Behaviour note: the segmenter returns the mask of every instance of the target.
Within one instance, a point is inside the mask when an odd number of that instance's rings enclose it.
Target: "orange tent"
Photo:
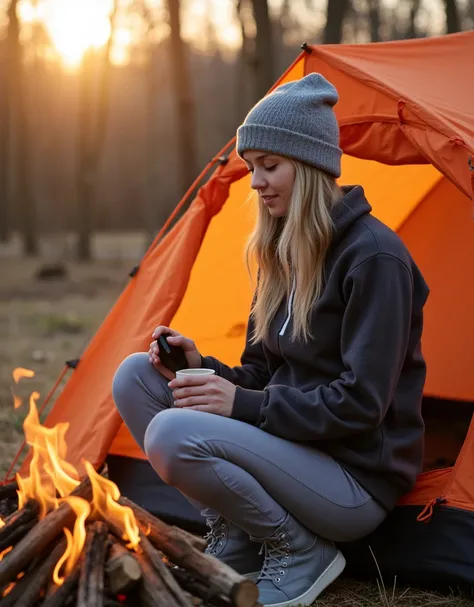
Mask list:
[[[427,306],[423,347],[428,366],[426,396],[452,401],[474,401],[474,374],[472,370],[474,335],[474,282],[471,278],[474,265],[474,227],[471,198],[474,190],[474,82],[472,62],[474,31],[436,38],[361,45],[303,46],[303,52],[274,86],[317,70],[334,83],[341,97],[336,109],[341,131],[341,145],[344,151],[342,183],[362,183],[376,214],[402,236],[423,272],[432,291]],[[208,165],[215,170],[179,221],[170,229],[165,227],[143,258],[128,285],[83,354],[46,420],[47,426],[66,421],[71,425],[67,435],[70,462],[79,467],[82,457],[99,466],[110,455],[137,460],[145,458],[123,426],[111,398],[111,380],[120,362],[131,352],[147,350],[153,328],[165,323],[193,337],[202,352],[215,355],[229,364],[239,364],[252,292],[241,253],[254,218],[247,169],[234,153],[232,142]],[[444,505],[474,512],[474,447],[468,439],[454,469],[426,473],[404,503],[420,506],[442,496]]]

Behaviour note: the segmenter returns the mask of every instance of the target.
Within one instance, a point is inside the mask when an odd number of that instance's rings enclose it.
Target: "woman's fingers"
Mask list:
[[[201,386],[196,386],[177,389],[173,391],[173,396],[175,400],[183,399],[184,398],[205,395],[209,395],[209,391],[208,387],[204,385],[199,385]]]
[[[210,405],[210,399],[208,395],[198,395],[179,399],[174,401],[174,405],[179,408],[188,407],[198,405]]]
[[[178,336],[179,334],[178,332],[168,327],[164,326],[159,326],[152,332],[152,337],[154,340],[158,339],[161,335],[166,334],[164,335]]]

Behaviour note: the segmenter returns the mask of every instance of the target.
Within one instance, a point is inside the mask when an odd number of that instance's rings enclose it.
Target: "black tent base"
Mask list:
[[[106,460],[109,478],[118,486],[120,493],[151,513],[169,524],[178,526],[193,533],[202,534],[206,533],[205,519],[201,516],[198,510],[175,488],[165,484],[153,469],[148,461],[119,456],[109,455]]]
[[[396,508],[374,532],[365,538],[356,542],[338,544],[347,561],[345,575],[360,580],[380,580],[379,569],[386,588],[392,588],[395,580],[396,585],[402,587],[408,586],[451,593],[460,593],[474,598],[474,512],[443,506],[436,507],[429,522],[425,523],[415,520],[423,508],[416,506],[401,506]]]

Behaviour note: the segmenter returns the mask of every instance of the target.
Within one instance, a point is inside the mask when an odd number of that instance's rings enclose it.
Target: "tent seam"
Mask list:
[[[359,68],[357,68],[347,63],[342,59],[333,55],[322,49],[317,45],[310,47],[325,61],[330,65],[339,69],[344,73],[352,77],[357,78],[364,77],[365,84],[371,88],[385,94],[398,103],[399,100],[404,100],[405,104],[409,103],[409,108],[419,119],[422,123],[426,124],[443,135],[449,138],[458,136],[454,130],[450,134],[439,127],[439,117],[435,114],[427,114],[434,119],[435,125],[431,124],[419,116],[417,112],[412,109],[413,104],[418,107],[417,103],[411,96],[402,96],[394,89],[391,86],[376,79],[367,72]],[[399,124],[402,121],[398,120]]]

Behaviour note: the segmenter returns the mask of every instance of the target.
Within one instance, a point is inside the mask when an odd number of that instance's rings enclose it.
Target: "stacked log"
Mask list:
[[[1,607],[60,607],[70,605],[81,607],[194,607],[253,607],[257,605],[258,591],[256,585],[217,559],[204,553],[206,542],[182,529],[168,524],[144,510],[126,498],[120,497],[119,503],[132,509],[140,531],[140,541],[135,551],[128,548],[120,530],[111,521],[100,518],[96,513],[86,521],[86,540],[79,560],[60,586],[53,582],[53,571],[66,548],[65,528],[72,529],[77,515],[66,501],[39,520],[39,505],[33,500],[28,501],[23,508],[9,514],[0,530],[0,601]],[[88,477],[71,493],[90,502],[92,498],[92,486]],[[3,491],[10,500],[11,488]]]

